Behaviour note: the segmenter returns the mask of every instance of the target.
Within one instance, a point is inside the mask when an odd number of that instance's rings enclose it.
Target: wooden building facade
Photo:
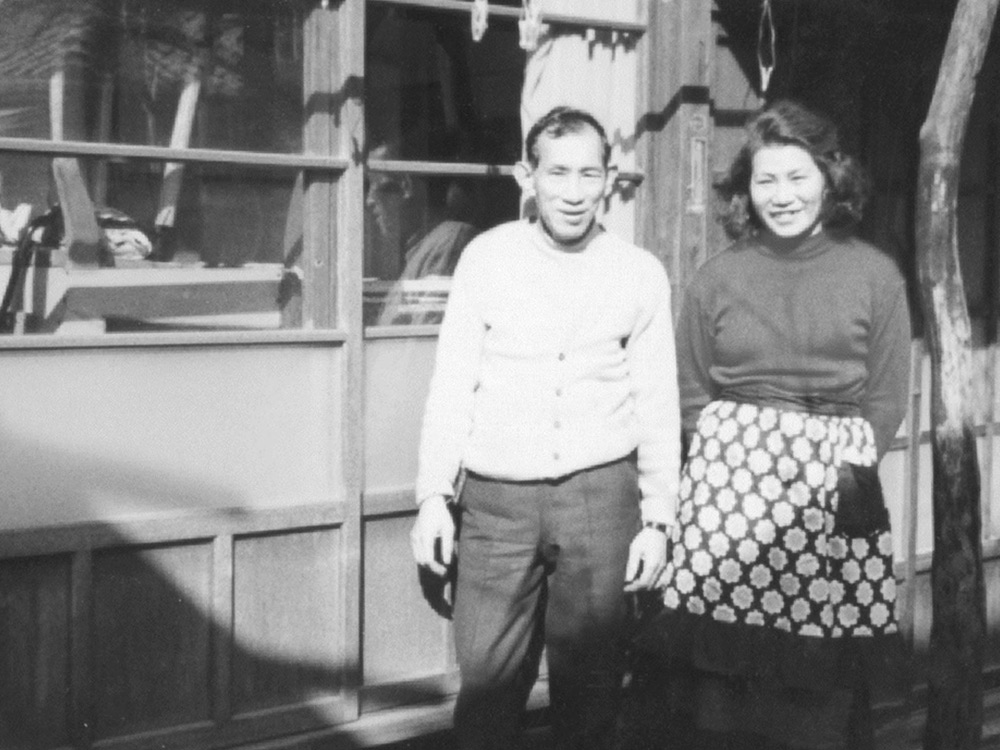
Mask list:
[[[622,175],[605,217],[610,228],[651,249],[668,267],[677,304],[695,267],[724,243],[713,219],[711,182],[733,155],[741,123],[763,101],[756,59],[759,7],[734,0],[492,0],[474,35],[472,18],[485,4],[459,0],[6,0],[0,9],[0,278],[6,290],[0,347],[0,747],[12,750],[71,748],[352,748],[381,744],[447,727],[457,679],[441,587],[418,576],[409,552],[418,430],[448,277],[464,237],[518,215],[521,200],[511,177],[524,123],[562,100],[590,108],[607,124]],[[926,70],[912,66],[947,35],[948,2],[882,2],[886,14],[856,20],[869,6],[774,1],[778,54],[771,91],[827,103],[875,175],[876,200],[865,230],[912,272],[912,171]],[[984,531],[989,581],[1000,567],[1000,370],[997,351],[998,99],[992,93],[976,106],[962,207],[980,342]],[[897,534],[902,619],[919,652],[929,630],[926,579],[931,541],[926,369],[916,337],[911,412],[882,468]],[[857,55],[834,59],[827,21]],[[1000,623],[1000,586],[989,586],[990,628]],[[916,18],[926,45],[898,31]],[[1000,57],[994,49],[985,79],[996,81]],[[885,57],[885,39],[901,44],[898,60]],[[541,7],[543,27],[524,14]]]

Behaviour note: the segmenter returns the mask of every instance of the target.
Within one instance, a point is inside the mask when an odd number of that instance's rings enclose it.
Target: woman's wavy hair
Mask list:
[[[750,185],[753,156],[763,147],[779,145],[793,145],[801,147],[809,153],[825,176],[827,191],[820,217],[823,227],[831,229],[848,229],[860,221],[870,190],[866,172],[855,159],[841,151],[837,129],[831,120],[794,101],[780,100],[767,106],[753,117],[745,126],[745,141],[725,176],[713,185],[720,200],[718,219],[730,237],[739,238],[757,233],[762,226],[750,199]]]

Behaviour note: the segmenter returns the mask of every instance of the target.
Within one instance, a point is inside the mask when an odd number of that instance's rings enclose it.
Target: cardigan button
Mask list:
[[[559,361],[564,361],[566,356],[565,353],[561,352],[560,352],[558,356]]]

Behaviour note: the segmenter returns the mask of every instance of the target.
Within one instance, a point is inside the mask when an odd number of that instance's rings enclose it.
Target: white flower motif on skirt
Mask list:
[[[675,572],[664,593],[665,606],[725,622],[777,628],[797,635],[823,637],[866,636],[897,631],[890,531],[850,539],[834,532],[837,467],[844,460],[870,465],[876,457],[872,427],[862,418],[819,415],[717,400],[703,410],[680,485],[679,527],[675,530],[672,560]]]

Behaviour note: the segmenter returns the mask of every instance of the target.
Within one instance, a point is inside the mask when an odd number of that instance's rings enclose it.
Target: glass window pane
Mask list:
[[[176,200],[170,205],[164,165],[133,161],[108,165],[108,190],[106,203],[138,219],[149,227],[156,246],[155,260],[235,267],[254,262],[281,262],[288,215],[296,178],[296,171],[196,163],[174,168],[171,177],[182,171],[183,176]]]
[[[11,0],[3,5],[4,18],[0,28],[0,103],[0,135],[154,145],[298,153],[302,150],[303,96],[303,59],[302,26],[307,3],[290,0],[185,0],[168,3],[155,0]]]
[[[15,279],[4,327],[24,332],[95,333],[138,330],[263,329],[298,326],[302,283],[297,264],[302,247],[302,190],[296,171],[193,163],[173,172],[178,181],[165,180],[162,162],[55,159],[0,153],[0,288],[4,289]],[[12,273],[18,230],[30,218],[33,254],[25,274]],[[164,186],[177,184],[176,194]]]
[[[452,274],[464,247],[478,232],[518,217],[520,192],[513,178],[428,176],[371,172],[366,182],[365,304],[364,317],[366,325],[436,324],[440,322]]]
[[[366,74],[366,117],[369,145],[389,145],[391,158],[509,164],[520,158],[519,104],[524,71],[524,52],[519,46],[516,19],[492,17],[488,32],[479,43],[471,39],[468,14],[371,4],[367,5]]]

